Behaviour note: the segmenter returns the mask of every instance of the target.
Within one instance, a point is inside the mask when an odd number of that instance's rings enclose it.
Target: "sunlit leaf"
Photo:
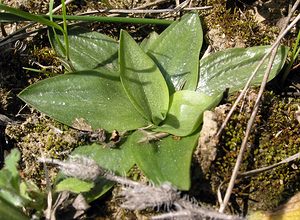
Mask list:
[[[232,92],[242,89],[252,73],[265,54],[267,53],[271,46],[259,46],[257,47],[228,49],[224,51],[211,54],[200,61],[200,76],[197,91],[205,93],[210,95],[222,92],[229,88],[231,93]],[[288,47],[281,46],[278,50],[269,78],[269,80],[273,79],[279,72],[284,65],[288,50]],[[264,73],[268,63],[268,58],[259,70],[252,82],[252,85],[257,85],[261,83]]]
[[[28,217],[23,213],[16,207],[6,201],[0,197],[0,215],[1,219],[6,220],[29,220],[30,218]]]
[[[163,76],[158,68],[151,58],[147,56],[140,47],[131,37],[126,31],[122,31],[120,37],[120,49],[119,53],[120,69],[120,75],[122,83],[128,96],[138,111],[150,121],[157,124],[164,119],[168,110],[169,102],[169,93],[168,88]]]
[[[94,183],[92,182],[88,182],[74,178],[67,178],[63,180],[56,185],[55,189],[57,192],[62,191],[69,191],[74,193],[78,193],[87,192],[91,190],[94,186]]]
[[[12,149],[10,153],[5,159],[5,166],[4,168],[10,171],[12,175],[13,176],[15,177],[19,175],[19,173],[17,169],[18,163],[20,159],[20,154],[19,150],[15,149]]]
[[[202,122],[203,116],[204,111],[211,108],[217,106],[220,101],[222,97],[219,93],[219,95],[209,96],[202,93],[198,93],[193,91],[183,90],[182,91],[178,91],[173,94],[170,99],[171,99],[170,104],[170,108],[165,121],[163,122],[161,126],[156,128],[155,130],[169,133],[174,135],[181,136],[186,136],[192,133],[199,127]]]
[[[175,22],[164,31],[158,37],[150,46],[147,52],[157,64],[164,76],[167,82],[170,92],[171,93],[182,88],[190,90],[195,90],[198,79],[198,70],[199,54],[202,46],[203,36],[200,20],[197,14],[185,14],[179,22]]]
[[[79,155],[88,157],[91,159],[95,160],[98,165],[106,169],[114,172],[119,175],[125,175],[134,164],[135,163],[132,154],[131,146],[128,141],[125,141],[120,148],[114,149],[95,144],[88,146],[81,146],[75,149],[72,154],[75,155]],[[95,186],[91,191],[84,194],[88,201],[92,201],[99,197],[109,190],[113,185],[114,183],[108,181],[102,178],[100,178],[97,182]]]
[[[90,69],[96,70],[100,70],[107,69],[113,71],[118,71],[118,45],[117,41],[110,37],[106,35],[96,32],[89,31],[82,28],[77,27],[73,27],[68,30],[68,32],[70,59],[72,65],[77,71]],[[49,37],[52,45],[56,51],[60,56],[64,57],[64,55],[60,48],[58,43],[54,37],[54,33],[50,32]],[[64,41],[62,34],[57,33],[58,38],[62,45]]]
[[[136,110],[127,97],[121,84],[117,73],[91,71],[81,71],[58,76],[41,81],[28,87],[18,95],[24,101],[40,111],[61,122],[70,126],[83,130],[85,129],[80,128],[79,122],[84,123],[88,128],[88,124],[92,129],[103,128],[109,131],[116,130],[132,130],[147,125],[146,121]]]
[[[17,169],[18,163],[20,159],[20,153],[17,149],[13,149],[9,155],[5,158],[5,166],[0,171],[0,198],[15,206],[20,207],[21,207],[27,202],[28,202],[27,198],[23,197],[21,194],[20,190],[20,186],[21,182],[18,170]]]
[[[140,45],[141,48],[146,52],[147,52],[149,48],[155,41],[158,37],[159,35],[154,31],[150,33],[147,38],[144,38]]]
[[[149,180],[157,184],[161,184],[165,182],[170,182],[174,186],[182,190],[188,190],[190,187],[190,169],[192,154],[194,148],[197,142],[198,136],[198,132],[190,136],[182,138],[176,138],[172,136],[169,136],[158,141],[149,143],[138,143],[143,139],[145,134],[139,131],[137,131],[131,135],[129,139],[132,145],[132,153],[138,166],[143,172]]]

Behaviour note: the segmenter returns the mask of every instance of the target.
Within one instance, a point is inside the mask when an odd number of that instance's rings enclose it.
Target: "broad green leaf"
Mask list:
[[[79,194],[79,193],[86,192],[90,191],[94,186],[94,183],[92,182],[88,182],[74,178],[66,178],[57,184],[55,188],[55,191],[59,192],[62,191],[68,191]]]
[[[20,196],[27,199],[27,203],[25,204],[26,206],[29,204],[31,208],[38,210],[42,210],[45,208],[47,200],[46,202],[45,198],[47,197],[47,192],[43,190],[44,191],[40,191],[40,189],[32,180],[28,180],[28,178],[26,181],[22,181],[20,184]]]
[[[6,201],[0,197],[0,218],[4,220],[29,220],[30,218],[28,217],[23,213],[16,207]]]
[[[14,190],[2,189],[0,192],[0,198],[6,201],[16,207],[25,207],[23,206],[30,201],[22,197],[19,193]]]
[[[30,200],[30,198],[26,197],[22,191],[22,182],[20,182],[20,178],[19,174],[16,175],[12,173],[8,168],[7,170],[4,166],[4,168],[0,170],[0,198],[17,207],[22,207],[27,204]],[[6,160],[7,162],[7,157]]]
[[[3,168],[3,169],[0,170],[0,188],[3,189],[7,189],[15,191],[17,190],[14,185],[15,184],[12,184],[14,178],[12,174],[9,170]]]
[[[110,148],[106,148],[103,146],[95,144],[88,146],[81,146],[75,149],[72,153],[74,155],[79,155],[86,156],[96,161],[98,165],[106,169],[114,172],[119,175],[125,175],[135,163],[132,154],[131,150],[131,146],[129,142],[125,141],[120,148],[114,149]],[[92,201],[99,197],[108,191],[112,187],[114,183],[108,181],[102,178],[100,178],[95,187],[91,191],[84,194],[88,201]]]
[[[27,201],[27,199],[21,195],[20,190],[20,177],[17,169],[19,158],[20,160],[20,153],[17,149],[13,149],[9,155],[5,158],[5,164],[4,168],[0,170],[0,197],[15,206],[22,207]]]
[[[208,95],[202,93],[198,93],[194,91],[182,90],[183,91],[178,91],[173,94],[170,99],[170,108],[165,121],[163,122],[161,126],[156,128],[155,130],[169,133],[174,135],[181,136],[186,136],[193,133],[200,125],[202,123],[203,115],[204,111],[211,108],[217,106],[220,101],[222,97],[221,95],[208,96]]]
[[[229,88],[231,92],[237,91],[243,88],[246,83],[260,61],[270,48],[270,46],[257,46],[259,47],[243,48],[238,48],[228,49],[224,51],[214,53],[200,60],[200,76],[197,88],[197,91],[210,95],[222,92]],[[288,47],[281,46],[278,50],[269,78],[269,80],[273,79],[279,72],[283,66],[288,52]],[[266,59],[261,68],[260,68],[252,82],[252,85],[259,85],[261,82],[268,63],[268,59]]]
[[[119,51],[120,73],[121,81],[128,96],[136,108],[142,115],[155,124],[157,124],[164,119],[168,110],[169,102],[169,93],[167,85],[162,74],[152,59],[146,55],[136,42],[131,37],[126,31],[122,31],[120,35],[120,47]]]
[[[151,44],[147,52],[148,55],[151,56],[158,66],[166,79],[170,92],[171,93],[182,88],[195,91],[197,85],[198,77],[198,70],[199,54],[202,46],[203,36],[200,20],[197,14],[185,14],[179,22],[175,22],[159,35],[155,42]]]
[[[147,38],[146,38],[141,42],[140,47],[144,50],[142,51],[147,52],[149,48],[155,41],[158,37],[159,35],[154,31],[150,33]]]
[[[19,176],[18,170],[17,169],[18,163],[20,159],[20,154],[19,150],[15,149],[12,149],[10,153],[5,159],[5,164],[4,169],[6,169],[11,172],[12,176],[15,177]]]
[[[97,32],[93,32],[77,27],[73,27],[68,30],[68,34],[70,55],[70,60],[72,65],[77,71],[91,69],[96,70],[100,70],[107,69],[111,71],[118,71],[118,45],[117,41],[110,37]],[[63,57],[64,55],[59,46],[59,42],[56,41],[53,33],[50,31],[49,37],[52,45],[58,54]],[[62,45],[64,41],[62,34],[57,33],[58,39]]]
[[[198,136],[199,131],[190,136],[178,139],[171,136],[169,136],[158,141],[149,143],[139,143],[141,139],[143,139],[144,135],[141,131],[137,131],[131,135],[130,140],[132,146],[132,153],[138,166],[143,172],[146,176],[150,180],[156,184],[161,184],[164,182],[170,182],[174,186],[181,190],[189,190],[190,186],[190,169],[191,161],[193,150],[197,142]]]
[[[20,98],[27,103],[42,112],[65,124],[81,130],[87,130],[103,128],[109,131],[116,129],[121,131],[126,130],[133,130],[148,124],[135,109],[127,97],[120,82],[118,73],[93,71],[81,71],[58,76],[40,81],[28,87],[19,94]]]

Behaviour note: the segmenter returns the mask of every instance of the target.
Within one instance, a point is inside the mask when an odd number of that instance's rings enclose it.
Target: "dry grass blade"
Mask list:
[[[142,9],[153,6],[157,6],[157,5],[170,1],[168,0],[157,0],[157,1],[146,3],[140,6],[135,7],[134,9]]]
[[[182,199],[175,201],[174,205],[178,211],[169,212],[167,213],[151,217],[152,220],[173,219],[204,219],[225,220],[244,220],[245,218],[239,216],[229,215],[221,213],[218,212],[212,209],[202,207],[197,204],[195,204],[187,199],[183,198],[180,198]]]
[[[53,212],[52,207],[53,199],[52,195],[51,182],[49,176],[48,169],[45,162],[43,162],[43,166],[45,174],[46,181],[47,197],[47,207],[45,211],[44,210],[45,216],[46,220],[53,219],[52,216],[52,210]],[[43,152],[41,152],[41,155],[43,155]]]
[[[265,72],[263,80],[261,84],[260,88],[254,107],[247,125],[246,131],[241,146],[240,151],[238,155],[237,160],[234,167],[231,178],[224,197],[223,201],[220,205],[220,207],[219,212],[223,213],[229,201],[234,185],[236,179],[238,174],[238,171],[242,162],[244,151],[245,151],[249,135],[250,135],[252,126],[254,122],[258,109],[260,101],[268,79],[271,68],[272,68],[273,62],[275,58],[277,49],[280,41],[290,29],[300,18],[299,14],[294,21],[288,26],[288,22],[290,21],[292,15],[298,6],[300,2],[300,0],[297,0],[289,14],[289,15],[283,28],[279,36],[276,41],[273,45],[270,52],[271,54],[269,61],[268,66]],[[244,89],[244,93],[246,90],[245,88],[249,86],[247,84]],[[245,95],[241,93],[239,97]],[[249,84],[250,84],[251,80],[250,78],[249,80]],[[233,113],[233,109],[234,105],[231,110]],[[217,135],[220,135],[219,131]],[[238,100],[237,100],[235,104],[236,104]],[[255,75],[254,73],[253,76]]]
[[[288,163],[292,161],[300,158],[300,152],[298,153],[293,155],[275,164],[268,166],[253,170],[244,172],[238,174],[238,177],[244,177],[256,175],[263,172],[268,171],[277,167],[283,164]]]
[[[193,7],[189,8],[173,9],[106,9],[94,11],[92,11],[80,14],[81,15],[86,15],[100,13],[110,13],[127,14],[147,14],[164,13],[168,13],[177,12],[182,10],[184,11],[201,10],[205,10],[210,9],[213,7],[211,6],[205,6],[201,7]]]

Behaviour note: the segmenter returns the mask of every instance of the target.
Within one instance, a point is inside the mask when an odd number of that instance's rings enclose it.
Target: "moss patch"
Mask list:
[[[24,178],[32,180],[36,183],[43,186],[45,183],[45,179],[43,165],[37,161],[38,158],[43,156],[48,158],[63,159],[68,156],[75,147],[80,144],[80,140],[78,138],[78,133],[75,129],[70,129],[65,126],[45,117],[44,115],[34,113],[23,123],[20,125],[8,125],[5,131],[9,138],[16,142],[17,147],[20,149],[22,157],[20,167]],[[49,173],[51,179],[53,180],[56,174],[56,169],[52,168]]]
[[[280,97],[272,92],[264,92],[263,101],[256,118],[252,133],[249,139],[240,172],[251,170],[274,164],[300,151],[299,139],[300,131],[300,124],[295,117],[295,113],[298,109],[299,98]],[[231,207],[237,212],[242,213],[242,209],[249,206],[250,210],[272,210],[300,189],[299,179],[300,173],[299,164],[299,160],[294,161],[258,175],[237,180],[233,193],[231,202]],[[255,93],[249,92],[248,96],[235,112],[224,131],[219,144],[217,160],[212,165],[210,174],[206,178],[211,180],[211,187],[215,194],[218,187],[223,181],[222,191],[225,191],[233,169],[244,134],[245,128],[255,100]],[[229,97],[229,102],[234,102],[236,95]]]

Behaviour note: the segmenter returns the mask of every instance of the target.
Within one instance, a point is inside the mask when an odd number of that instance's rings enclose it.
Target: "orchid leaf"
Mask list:
[[[94,183],[92,182],[88,182],[74,178],[66,178],[58,183],[55,188],[56,193],[57,192],[64,191],[68,191],[70,192],[80,194],[78,193],[86,192],[90,191],[94,186]]]
[[[109,131],[116,129],[120,131],[128,130],[132,130],[148,125],[146,121],[135,109],[127,97],[120,82],[118,73],[109,72],[87,71],[80,71],[58,76],[40,81],[28,87],[19,94],[20,98],[40,111],[65,124],[81,130],[91,130],[99,128],[103,128]]]
[[[147,52],[149,48],[152,44],[152,42],[153,44],[158,37],[160,35],[154,31],[150,33],[147,38],[143,39],[143,40],[140,45],[140,47],[145,51],[143,52]]]
[[[162,121],[165,117],[168,110],[169,102],[169,93],[168,88],[163,76],[158,68],[151,58],[147,56],[140,47],[131,37],[127,32],[123,31],[122,30],[120,38],[120,49],[119,53],[120,69],[120,73],[121,81],[129,98],[138,111],[146,118],[156,124]]]
[[[230,92],[238,91],[243,88],[246,83],[258,64],[271,47],[269,46],[256,46],[258,47],[228,49],[224,51],[214,53],[200,60],[200,76],[197,88],[197,91],[210,95],[217,94],[225,91],[228,87]],[[283,67],[288,51],[288,47],[280,46],[278,50],[270,73],[269,80],[273,79]],[[252,85],[259,85],[261,82],[268,63],[268,58],[266,60],[258,71],[252,82]]]
[[[178,91],[173,94],[170,99],[171,99],[170,104],[170,108],[165,121],[163,122],[161,126],[154,129],[157,131],[166,132],[178,136],[186,136],[193,133],[201,124],[203,119],[203,114],[205,110],[212,108],[218,105],[222,97],[221,94],[212,96],[209,96],[202,93],[198,93],[193,91],[183,90],[182,91]]]
[[[198,65],[199,55],[202,45],[203,39],[203,35],[199,16],[195,13],[185,14],[179,22],[175,22],[159,35],[155,42],[151,43],[147,53],[155,62],[164,76],[169,88],[171,94],[176,90],[186,89],[195,91],[198,79]]]
[[[5,200],[0,197],[0,215],[2,219],[17,220],[28,220],[32,218],[27,217],[22,211],[12,204],[11,204]]]
[[[125,140],[125,141],[120,148],[114,149],[109,148],[99,145],[95,144],[87,146],[81,146],[75,149],[72,153],[74,155],[84,156],[88,157],[94,160],[101,167],[108,170],[112,171],[118,175],[125,175],[135,163],[132,153],[131,147],[131,143]],[[91,191],[84,194],[84,195],[88,201],[92,201],[99,197],[108,191],[108,190],[115,184],[103,178],[99,177],[95,186]]]
[[[137,131],[130,136],[129,140],[132,146],[132,153],[137,164],[147,178],[156,184],[161,184],[165,182],[170,182],[174,186],[181,190],[188,190],[190,187],[190,169],[191,161],[193,150],[197,142],[199,132],[194,133],[194,134],[187,137],[181,138],[175,138],[171,136],[162,139],[155,142],[147,143],[139,143],[144,137],[144,133],[140,131]]]
[[[117,41],[110,37],[106,35],[96,32],[89,31],[79,27],[73,27],[68,30],[69,48],[70,61],[72,66],[76,71],[85,70],[101,70],[106,69],[112,71],[118,71],[118,45]],[[64,58],[64,53],[60,48],[59,44],[63,44],[64,40],[62,34],[57,33],[57,38],[55,39],[54,35],[51,31],[48,36],[53,47],[60,56]],[[59,42],[56,41],[59,40]]]

